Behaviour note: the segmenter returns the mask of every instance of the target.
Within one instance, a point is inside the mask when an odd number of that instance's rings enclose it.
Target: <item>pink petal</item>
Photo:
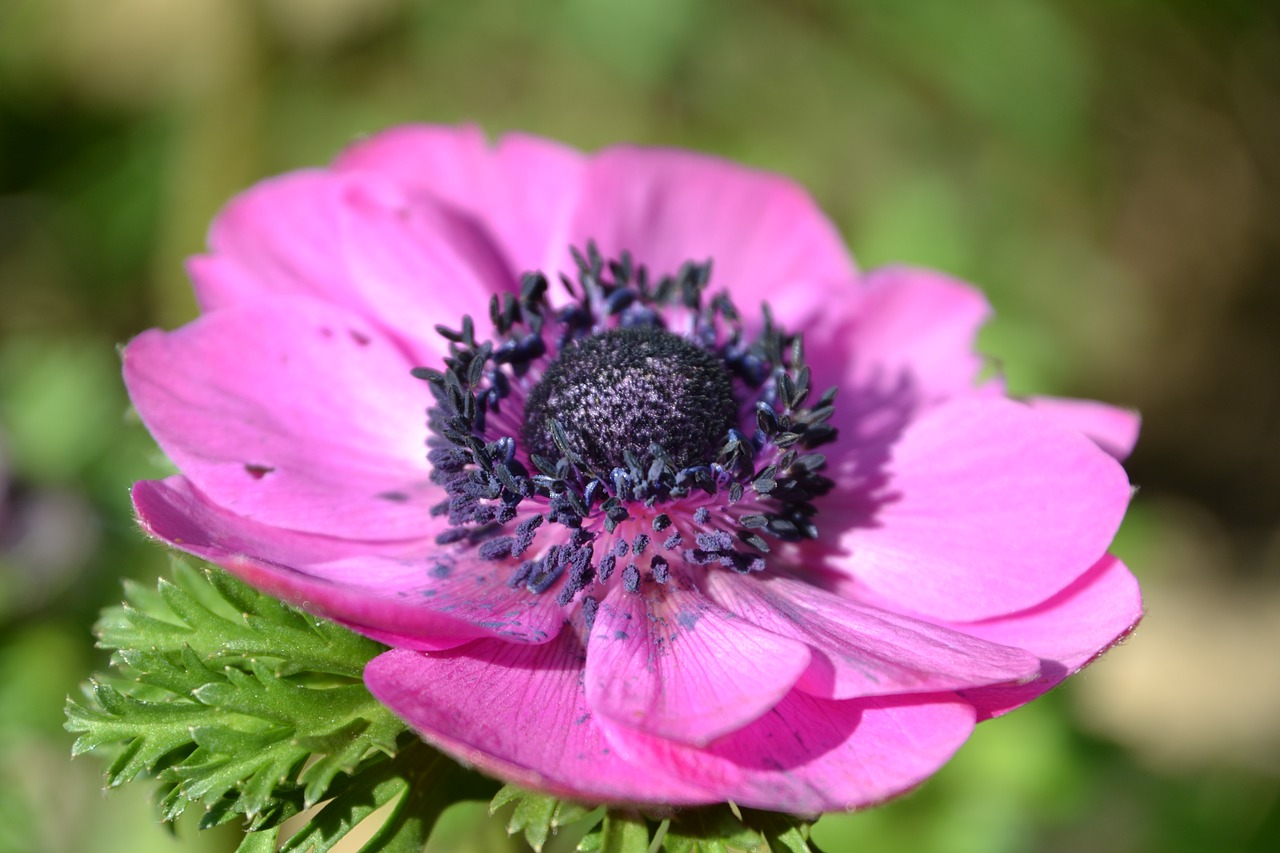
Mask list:
[[[1136,411],[1124,409],[1090,400],[1045,397],[1029,397],[1025,402],[1037,411],[1047,415],[1059,423],[1083,433],[1118,460],[1123,460],[1129,456],[1137,441],[1141,423],[1140,415]]]
[[[978,330],[991,315],[990,305],[979,291],[967,284],[931,270],[895,266],[876,269],[865,275],[861,284],[834,295],[806,324],[805,335],[817,387],[839,386],[848,390],[847,396],[875,391],[882,393],[907,385],[918,402],[925,405],[971,392],[984,360],[973,351]]]
[[[1017,403],[977,399],[940,406],[924,413],[908,427],[875,477],[864,479],[861,492],[830,495],[824,502],[822,522],[842,531],[838,540],[844,554],[834,560],[836,567],[906,610],[955,621],[971,621],[1014,612],[1036,605],[1066,587],[1104,554],[1127,507],[1131,491],[1123,468],[1086,438]]]
[[[433,330],[437,323],[458,330],[466,313],[486,324],[492,294],[516,289],[516,279],[485,231],[473,220],[426,197],[410,198],[371,181],[347,191],[342,221],[344,256],[354,288],[372,316],[399,333],[401,339],[427,342],[412,349],[415,356],[432,367],[448,353],[447,342]]]
[[[999,686],[965,691],[961,695],[977,707],[981,718],[997,716],[1029,702],[1075,673],[1134,630],[1143,614],[1143,605],[1137,581],[1121,561],[1108,555],[1066,589],[1045,602],[1029,610],[992,620],[956,625],[958,629],[989,640],[1026,648],[1043,659],[1042,677],[1028,684]]]
[[[785,695],[809,665],[809,650],[801,643],[765,631],[723,612],[694,589],[679,589],[674,582],[641,596],[614,585],[599,608],[587,647],[586,692],[589,706],[597,713],[612,720],[666,738],[699,745],[737,729],[764,714]]]
[[[492,563],[477,562],[428,540],[408,543],[368,542],[281,530],[231,513],[212,504],[185,479],[176,477],[163,481],[144,481],[135,485],[132,498],[141,524],[148,533],[190,553],[224,567],[256,588],[381,641],[416,648],[448,648],[478,637],[500,636],[513,643],[542,643],[558,632],[564,615],[552,599],[509,588]]]
[[[966,284],[931,271],[892,266],[870,272],[862,283],[833,293],[802,323],[815,392],[839,387],[832,423],[839,431],[838,441],[826,449],[830,476],[849,487],[865,491],[880,486],[884,463],[894,442],[919,411],[949,399],[972,396],[1000,396],[988,387],[975,385],[983,360],[972,350],[979,328],[992,312],[983,295]]]
[[[974,722],[974,709],[948,693],[898,699],[874,698],[836,702],[793,691],[760,720],[701,749],[665,740],[612,724],[602,725],[611,745],[629,764],[670,775],[716,792],[719,797],[746,806],[797,813],[845,810],[875,804],[902,793],[938,770],[970,735]]]
[[[821,697],[841,699],[909,693],[926,693],[1010,682],[1025,682],[1039,675],[1039,658],[1019,648],[986,641],[955,630],[844,599],[811,585],[782,577],[744,578],[723,572],[709,573],[706,580],[709,595],[737,617],[772,632],[803,641],[813,650],[813,663],[797,688]]]
[[[211,228],[209,238],[210,254],[191,259],[189,267],[201,307],[207,311],[275,295],[309,295],[352,308],[359,307],[343,260],[340,222],[344,196],[354,180],[317,170],[295,172],[261,182],[233,199],[218,215]]]
[[[433,330],[437,323],[456,329],[465,313],[486,315],[491,293],[515,288],[515,280],[497,245],[474,219],[429,197],[414,196],[374,175],[301,172],[262,182],[231,202],[216,220],[210,236],[211,254],[193,258],[188,264],[200,302],[206,311],[278,296],[309,296],[348,308],[388,331],[419,361],[435,361],[447,353],[447,345]]]
[[[335,168],[345,171],[377,172],[406,186],[425,191],[483,223],[501,247],[512,271],[558,270],[567,256],[566,226],[580,190],[584,158],[575,150],[549,141],[525,135],[507,135],[491,146],[478,128],[417,125],[392,129],[349,147],[336,162]]]
[[[369,662],[363,678],[373,695],[429,742],[465,762],[517,784],[561,796],[599,802],[652,803],[667,805],[716,802],[721,796],[645,765],[626,763],[602,736],[587,702],[582,684],[583,650],[576,636],[567,630],[554,641],[541,646],[519,646],[498,641],[482,641],[456,652],[424,654],[396,648]]]
[[[683,151],[619,147],[604,150],[591,159],[571,233],[576,246],[594,238],[606,257],[617,257],[626,249],[656,277],[676,273],[684,262],[713,260],[711,291],[728,288],[739,306],[753,315],[761,302],[784,296],[792,288],[804,288],[816,282],[851,280],[857,272],[837,232],[804,190],[784,178],[747,169],[712,157]]]
[[[367,540],[425,536],[430,526],[428,508],[441,499],[442,491],[429,483],[429,467],[425,457],[425,410],[431,400],[426,384],[408,375],[412,364],[390,341],[359,316],[306,298],[277,298],[215,311],[173,332],[149,331],[135,338],[124,351],[124,378],[139,414],[168,457],[216,504],[269,525]]]

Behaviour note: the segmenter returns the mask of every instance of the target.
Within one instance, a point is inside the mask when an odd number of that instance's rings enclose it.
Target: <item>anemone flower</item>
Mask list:
[[[589,156],[534,136],[509,135],[491,146],[475,128],[404,127],[356,143],[330,167],[266,180],[232,201],[213,224],[209,251],[189,264],[202,316],[174,332],[146,331],[125,349],[124,375],[138,413],[181,474],[134,486],[135,511],[149,534],[219,565],[260,589],[392,646],[365,669],[367,688],[431,744],[502,779],[588,802],[671,805],[720,802],[807,813],[869,805],[909,789],[941,767],[981,721],[1030,701],[1110,647],[1141,618],[1139,590],[1127,568],[1106,553],[1131,494],[1117,458],[1131,449],[1138,425],[1133,414],[1086,401],[1009,399],[972,347],[989,308],[977,290],[935,272],[901,267],[861,272],[809,195],[785,179],[689,152],[616,146]]]

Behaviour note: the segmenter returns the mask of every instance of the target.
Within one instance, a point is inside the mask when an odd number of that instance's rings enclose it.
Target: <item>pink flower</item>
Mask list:
[[[124,374],[138,412],[182,475],[134,486],[135,509],[149,534],[222,566],[261,589],[393,646],[365,670],[369,690],[431,743],[504,779],[586,801],[677,804],[725,801],[801,813],[875,804],[915,785],[942,766],[980,721],[1024,704],[1082,667],[1131,629],[1142,614],[1138,586],[1107,550],[1131,495],[1119,463],[1137,435],[1134,415],[1091,402],[1007,400],[998,381],[981,382],[972,340],[990,309],[975,289],[937,273],[904,267],[858,272],[835,231],[804,192],[785,180],[693,153],[616,147],[588,156],[535,137],[509,135],[492,147],[472,128],[403,127],[356,144],[327,169],[292,173],[257,185],[232,202],[213,224],[209,251],[189,265],[203,315],[175,332],[146,331],[126,348]]]

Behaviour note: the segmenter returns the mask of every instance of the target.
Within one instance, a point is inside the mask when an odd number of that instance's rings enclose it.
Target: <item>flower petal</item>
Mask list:
[[[760,629],[721,610],[694,589],[682,589],[673,583],[640,595],[615,584],[599,608],[587,647],[586,686],[587,701],[595,713],[665,738],[700,745],[739,728],[765,713],[784,696],[808,667],[810,654],[804,644]]]
[[[355,289],[368,307],[370,314],[408,340],[426,342],[412,349],[415,357],[433,366],[449,354],[447,342],[433,330],[437,323],[457,330],[465,314],[486,321],[492,294],[516,289],[516,279],[486,232],[472,219],[429,198],[407,196],[397,190],[370,181],[347,190],[342,220],[343,254]]]
[[[141,524],[147,532],[187,552],[222,566],[258,589],[386,643],[429,649],[448,648],[478,637],[500,636],[512,643],[543,643],[556,634],[563,623],[563,612],[552,600],[509,588],[490,563],[469,560],[436,545],[433,541],[404,543],[366,542],[283,530],[232,514],[210,503],[187,480],[177,477],[162,481],[144,481],[134,485],[133,500]]]
[[[782,577],[746,578],[715,571],[706,577],[709,596],[735,615],[766,630],[806,642],[813,651],[813,663],[797,688],[821,697],[839,699],[911,693],[925,693],[1011,682],[1025,682],[1039,675],[1040,660],[1022,649],[983,640],[952,629],[854,602],[807,584]]]
[[[1042,677],[1028,684],[996,686],[964,691],[961,695],[976,706],[982,719],[1003,714],[1032,700],[1075,673],[1134,630],[1143,614],[1143,603],[1136,579],[1120,560],[1108,555],[1070,586],[1047,601],[1031,609],[994,620],[956,625],[958,629],[992,641],[1019,645],[1043,658]]]
[[[262,182],[231,202],[216,220],[210,235],[210,253],[190,260],[189,267],[201,306],[207,311],[279,296],[309,296],[350,309],[392,333],[416,361],[436,361],[448,354],[447,343],[432,330],[437,323],[455,328],[464,314],[484,314],[491,293],[515,288],[515,279],[505,259],[486,231],[471,217],[422,194],[414,195],[376,175],[299,172]]]
[[[584,157],[572,148],[535,137],[517,134],[504,136],[492,147],[478,128],[418,125],[396,128],[352,145],[338,158],[334,168],[345,171],[375,172],[410,187],[425,191],[483,223],[501,247],[512,271],[557,270],[567,256],[567,223],[579,193]]]
[[[713,261],[712,289],[728,288],[739,305],[750,309],[804,283],[852,279],[857,272],[838,233],[804,190],[782,177],[754,171],[708,156],[682,151],[625,147],[606,149],[591,159],[570,233],[576,246],[594,238],[605,257],[617,257],[625,250],[657,277],[677,272],[686,261]]]
[[[971,621],[1014,612],[1036,605],[1066,587],[1105,553],[1127,506],[1131,491],[1122,467],[1087,439],[1020,404],[995,399],[960,401],[929,410],[913,421],[894,445],[873,492],[864,480],[861,491],[832,494],[824,503],[824,518],[835,522],[843,554],[835,559],[835,566],[905,610],[956,621]]]
[[[670,775],[717,792],[719,796],[745,806],[797,813],[845,810],[878,803],[908,790],[939,769],[971,734],[975,711],[952,694],[832,701],[793,691],[763,718],[701,749],[665,740],[610,723],[601,724],[611,745],[629,764]]]
[[[891,265],[866,273],[859,287],[851,287],[824,303],[804,328],[816,388],[821,389],[834,385],[842,389],[841,403],[853,403],[857,397],[876,390],[881,394],[907,385],[918,404],[931,404],[972,391],[984,360],[973,350],[978,330],[993,313],[984,296],[972,286],[932,270]],[[837,404],[837,417],[846,407]]]
[[[364,681],[373,695],[429,742],[465,762],[529,788],[593,802],[650,803],[668,805],[716,802],[722,797],[646,765],[625,763],[603,737],[588,705],[581,680],[583,651],[577,636],[566,630],[554,641],[541,646],[520,646],[498,641],[482,641],[455,652],[423,654],[397,648],[376,658],[366,666]]]
[[[210,253],[190,259],[189,266],[199,304],[207,311],[277,295],[308,295],[352,308],[359,308],[343,259],[340,223],[344,195],[354,182],[351,178],[317,170],[289,173],[259,183],[236,197],[216,216],[209,234]]]
[[[426,384],[408,375],[412,365],[394,344],[358,315],[311,300],[277,298],[209,313],[173,332],[149,331],[135,338],[124,351],[124,378],[137,411],[169,458],[212,500],[231,511],[270,525],[366,540],[409,538],[427,535],[430,509],[443,495],[430,481],[424,446],[423,412],[431,400]]]
[[[969,285],[932,271],[903,267],[886,267],[869,272],[860,286],[833,293],[803,325],[814,390],[839,389],[831,424],[839,430],[839,439],[826,450],[830,476],[849,487],[873,489],[893,444],[919,411],[952,398],[991,394],[975,385],[983,360],[974,353],[974,338],[992,311],[982,294]]]
[[[1137,442],[1141,421],[1140,415],[1135,411],[1116,407],[1090,400],[1037,396],[1024,401],[1037,411],[1047,415],[1062,424],[1083,433],[1118,460],[1123,460],[1129,456]]]

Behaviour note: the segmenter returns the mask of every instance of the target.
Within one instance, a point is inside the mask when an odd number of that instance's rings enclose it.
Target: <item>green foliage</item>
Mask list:
[[[422,774],[453,765],[405,733],[405,726],[374,699],[358,679],[365,663],[383,647],[337,626],[289,608],[217,570],[198,570],[175,560],[172,581],[161,580],[156,591],[128,584],[126,604],[106,611],[95,629],[102,647],[113,649],[112,673],[91,679],[84,700],[66,702],[67,729],[79,734],[72,753],[113,749],[105,780],[112,788],[146,775],[159,782],[161,819],[171,822],[193,805],[203,808],[202,829],[242,817],[249,832],[240,850],[272,849],[279,822],[322,801],[331,801],[283,849],[323,851],[376,808],[399,799],[392,817],[378,834],[380,850],[412,849],[412,839],[425,839],[434,812],[419,801],[437,789]]]
[[[366,661],[385,649],[379,644],[332,623],[308,615],[256,591],[221,570],[196,570],[180,560],[173,560],[174,583],[161,578],[155,591],[126,580],[126,602],[120,607],[106,609],[94,629],[101,647],[116,650],[144,649],[168,655],[189,649],[207,661],[240,668],[254,659],[276,661],[283,677],[305,672],[328,675],[358,683]]]
[[[572,824],[580,823],[588,829],[576,848],[580,853],[656,853],[659,849],[671,853],[818,853],[809,841],[809,824],[799,818],[775,813],[740,809],[730,804],[681,809],[668,818],[660,821],[633,811],[594,809],[509,785],[501,789],[491,803],[490,814],[514,803],[507,829],[513,835],[520,833],[535,851],[541,851],[551,835]]]
[[[663,840],[663,849],[671,853],[731,853],[738,850],[747,853],[818,853],[809,842],[809,823],[799,818],[782,814],[752,810],[741,810],[730,803],[679,812],[674,816]]]
[[[491,800],[490,815],[510,804],[515,803],[507,828],[508,834],[522,833],[530,846],[536,851],[541,851],[549,836],[561,828],[593,816],[595,821],[600,820],[600,812],[579,804],[560,800],[548,795],[527,791],[512,785],[505,785]]]
[[[582,853],[647,853],[651,849],[650,830],[645,820],[637,815],[612,811],[605,814],[601,822],[584,837],[576,849]]]

